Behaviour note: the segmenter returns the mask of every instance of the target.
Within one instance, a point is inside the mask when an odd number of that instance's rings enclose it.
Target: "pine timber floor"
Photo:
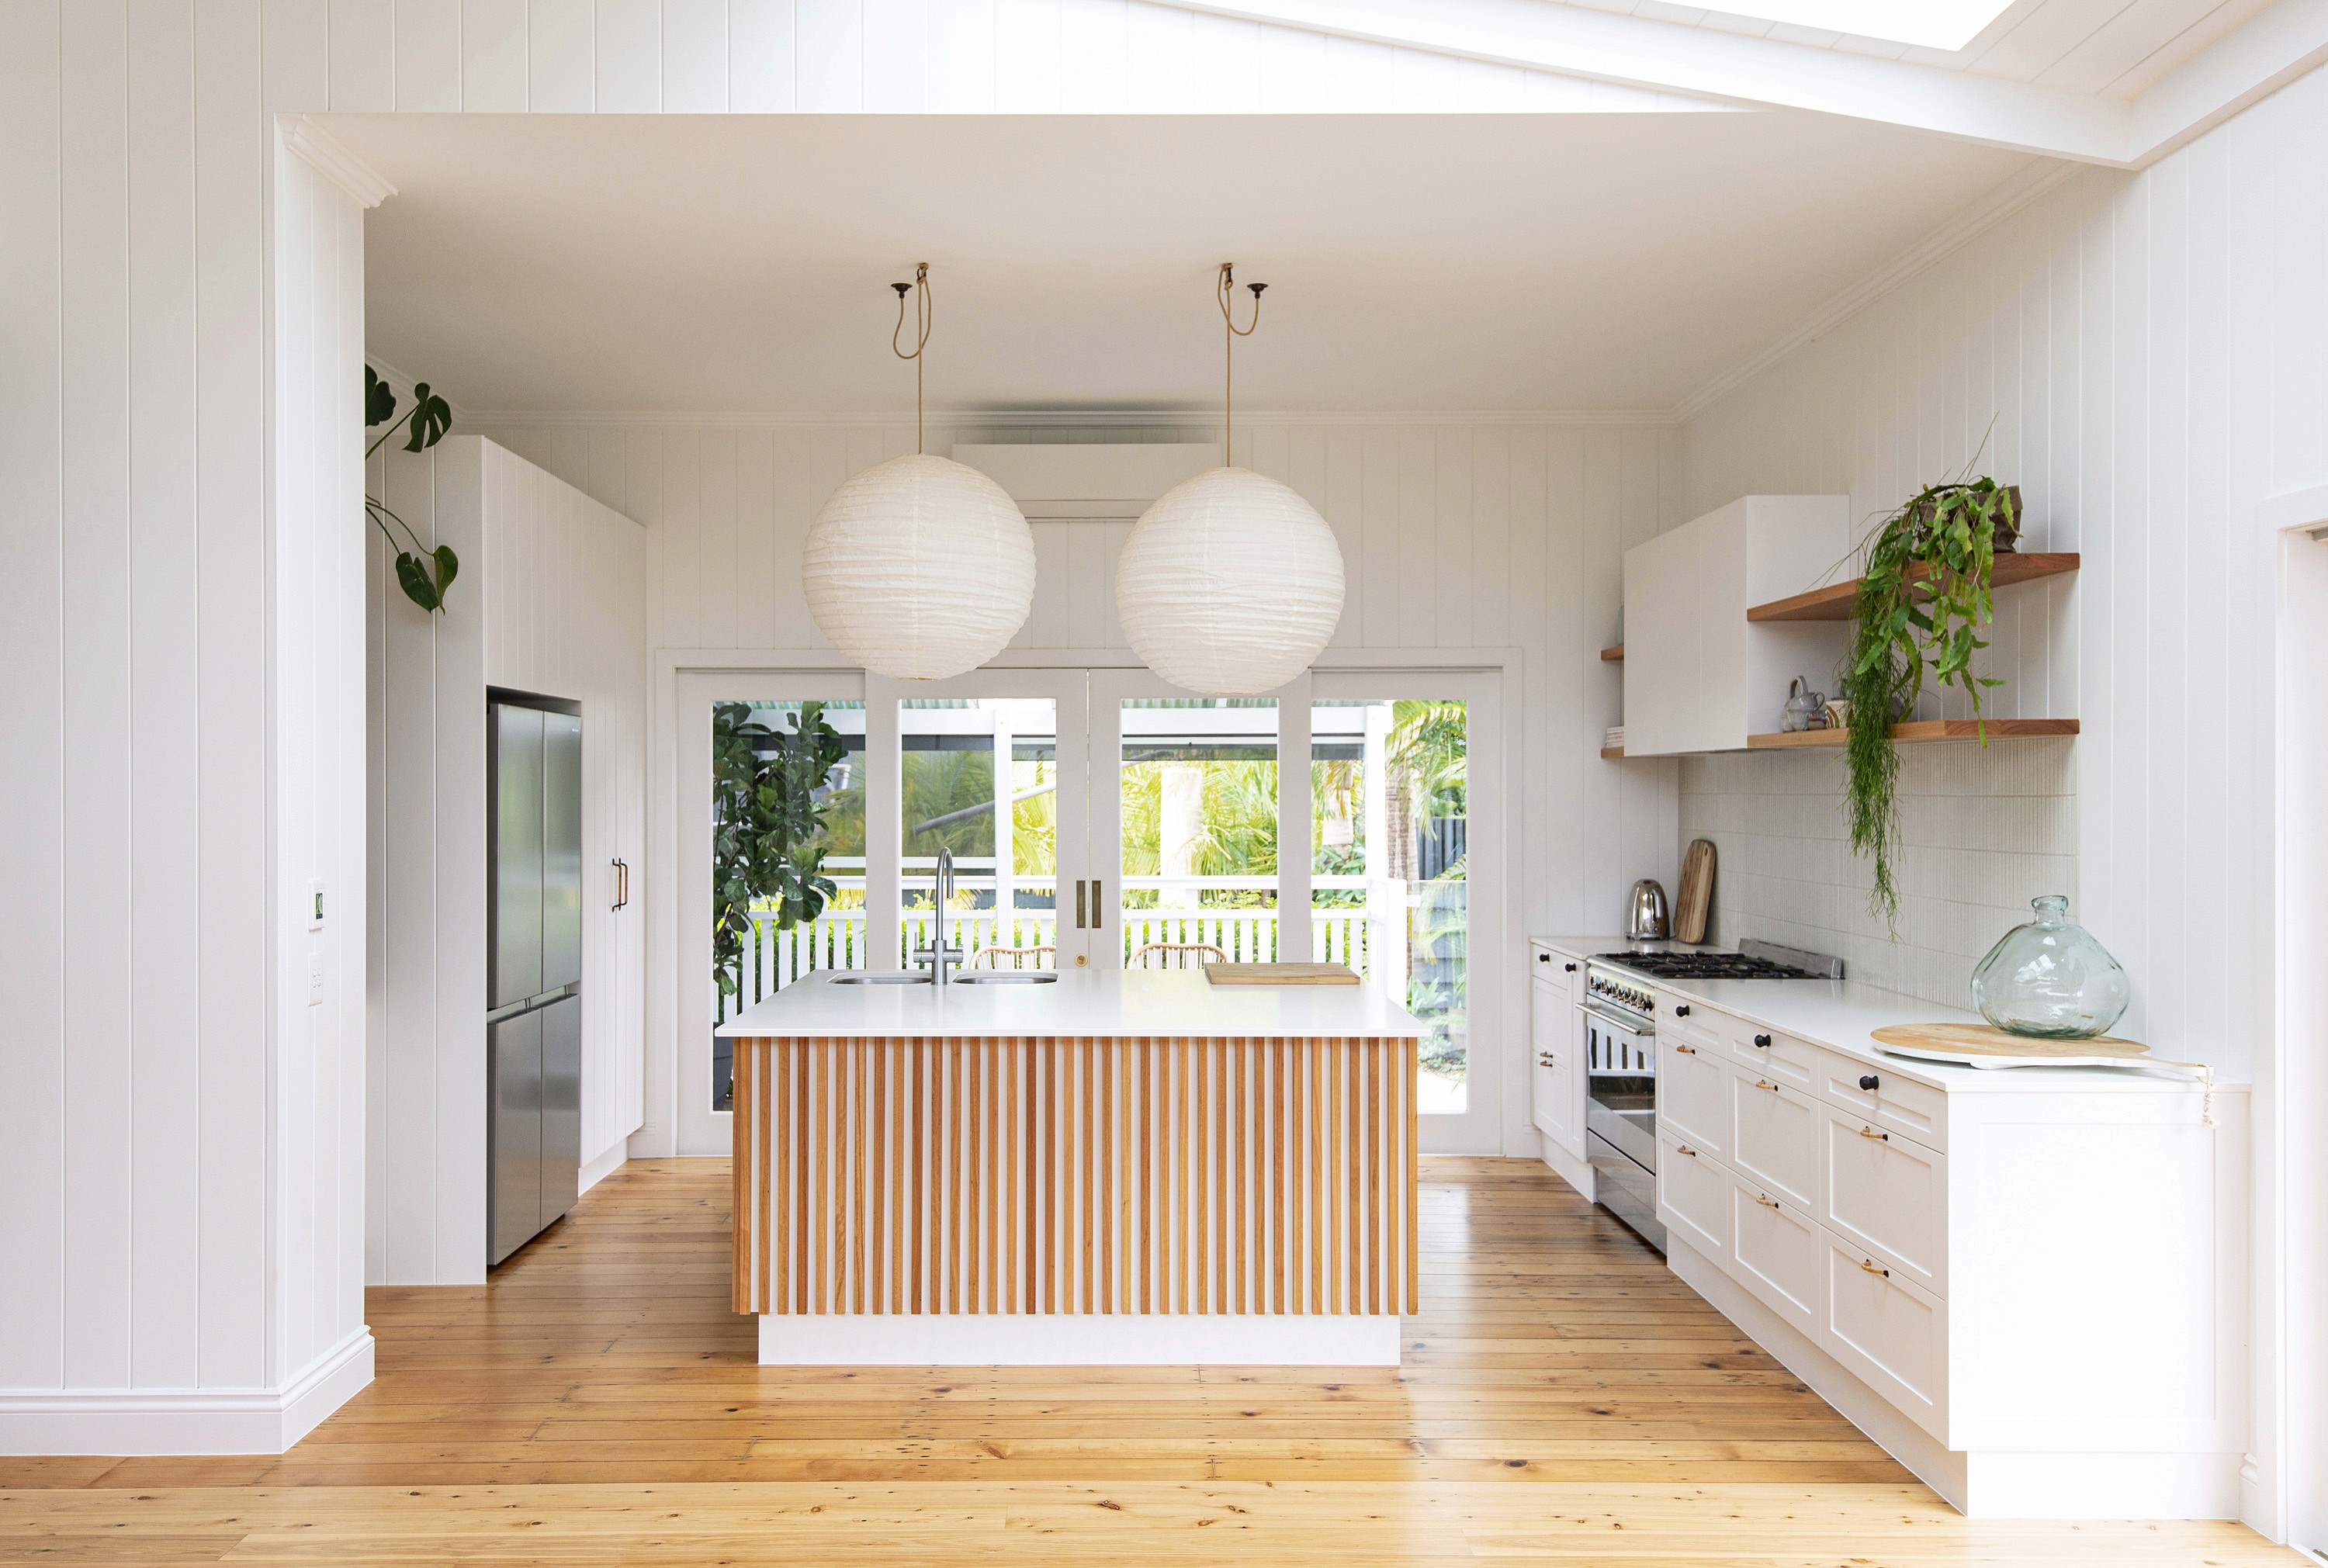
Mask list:
[[[729,1180],[724,1160],[634,1161],[480,1288],[374,1289],[367,1304],[379,1345],[377,1380],[288,1455],[256,1459],[0,1459],[0,1563],[1454,1563],[1504,1557],[1645,1568],[1976,1563],[2295,1564],[2300,1560],[2232,1524],[1971,1523],[1962,1519],[1688,1291],[1636,1239],[1531,1161],[1426,1160],[1422,1313],[1407,1320],[1404,1366],[1328,1376],[1302,1369],[777,1369],[755,1365],[753,1325],[728,1311]]]

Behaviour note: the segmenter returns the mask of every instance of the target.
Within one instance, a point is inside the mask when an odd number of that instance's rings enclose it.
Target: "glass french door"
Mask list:
[[[681,989],[682,1149],[726,1146],[726,1062],[712,1026],[818,968],[913,969],[943,927],[968,969],[1193,968],[1212,961],[1342,962],[1425,1023],[1422,1110],[1424,1147],[1435,1151],[1494,1152],[1510,1053],[1473,1045],[1500,1040],[1504,882],[1496,784],[1496,680],[1475,671],[1317,671],[1259,699],[1199,699],[1141,669],[986,669],[945,681],[907,683],[859,675],[690,677],[685,689],[682,794],[703,803],[682,835],[682,972],[709,978]],[[719,747],[734,771],[738,733],[765,752],[780,745],[811,700],[843,739],[844,757],[821,782],[823,869],[838,890],[812,920],[758,906],[740,940],[714,941]],[[951,894],[937,887],[941,850],[953,867]]]

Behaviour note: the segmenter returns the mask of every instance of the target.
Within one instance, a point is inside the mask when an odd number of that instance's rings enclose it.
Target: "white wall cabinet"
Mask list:
[[[1810,1040],[1662,986],[1658,993],[1659,1211],[1676,1272],[1958,1507],[1982,1516],[2236,1516],[2244,1413],[2245,1091],[2144,1075],[2047,1070],[1983,1073],[1905,1063],[1835,1040]]]
[[[1743,749],[1751,734],[1779,730],[1790,681],[1798,675],[1828,693],[1845,645],[1843,623],[1749,623],[1748,608],[1850,577],[1850,500],[1843,495],[1749,495],[1625,551],[1623,570],[1625,752],[1628,757]]]

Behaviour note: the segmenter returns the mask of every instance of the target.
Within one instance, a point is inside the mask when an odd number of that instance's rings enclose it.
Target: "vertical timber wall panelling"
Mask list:
[[[1723,399],[1688,425],[1685,467],[1691,515],[1748,491],[1849,491],[1863,519],[1969,464],[2024,487],[2036,549],[2082,551],[2079,575],[2002,593],[1988,671],[2007,680],[1995,711],[2006,717],[2074,717],[2078,862],[2073,916],[2088,924],[2129,971],[2136,997],[2121,1031],[2244,1079],[2261,1072],[2274,1029],[2273,988],[2254,973],[2275,904],[2271,593],[2277,546],[2253,521],[2263,497],[2328,481],[2328,319],[2321,258],[2328,215],[2328,75],[2315,71],[2141,174],[2087,172]],[[1962,899],[1941,858],[1910,858],[1910,898]],[[2005,794],[2022,752],[2001,745],[1970,764]],[[1977,902],[2004,903],[2002,884],[1979,889]]]
[[[1420,1310],[1414,1042],[1402,1038],[838,1038],[739,1040],[735,1122],[734,1305],[738,1312],[770,1314],[1394,1314]]]
[[[1328,519],[1344,553],[1349,583],[1336,646],[1375,649],[1518,646],[1525,652],[1523,699],[1512,739],[1522,747],[1525,787],[1513,816],[1525,925],[1531,931],[1616,929],[1631,880],[1646,874],[1675,886],[1678,774],[1671,761],[1601,762],[1600,732],[1619,716],[1618,667],[1598,661],[1597,649],[1619,640],[1622,550],[1682,520],[1680,431],[1656,427],[1401,423],[1388,415],[1379,424],[1259,418],[1240,429],[1234,460],[1293,485]],[[913,425],[592,420],[483,415],[475,427],[651,530],[650,645],[671,650],[823,647],[800,591],[800,557],[807,529],[830,493],[851,473],[913,449]],[[1037,600],[1016,648],[1129,652],[1112,612],[1113,561],[1131,525],[1037,521]],[[931,427],[927,447],[942,454],[956,443],[1217,442],[1217,427],[1067,425]]]
[[[489,685],[580,701],[585,735],[583,1165],[604,1170],[640,1122],[644,947],[640,903],[615,913],[611,860],[624,858],[642,887],[647,684],[643,583],[646,536],[634,523],[489,440],[455,435],[423,455],[386,447],[371,460],[371,488],[429,544],[450,543],[463,562],[442,615],[427,615],[402,596],[387,541],[371,530],[366,631],[375,653],[368,702],[376,745],[370,796],[376,925],[365,1273],[371,1283],[473,1283],[484,1278],[486,1242],[486,865],[484,700]]]

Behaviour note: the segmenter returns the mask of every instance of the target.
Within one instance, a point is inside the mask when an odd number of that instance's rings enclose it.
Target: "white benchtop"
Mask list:
[[[1200,971],[1065,970],[1050,984],[852,985],[833,983],[837,972],[814,972],[745,1010],[714,1032],[726,1038],[1050,1036],[1084,1038],[1420,1037],[1423,1026],[1370,986],[1265,985],[1212,986]]]
[[[1920,1000],[1909,995],[1852,981],[1663,979],[1635,971],[1655,991],[1696,1000],[1771,1030],[1788,1034],[1950,1092],[2022,1091],[2055,1084],[2066,1088],[2187,1093],[2192,1082],[2189,1074],[2166,1068],[2112,1067],[1978,1069],[1896,1056],[1883,1051],[1870,1038],[1876,1028],[1898,1025],[1945,1023],[1984,1025],[1977,1012]],[[1722,947],[1666,941],[1633,941],[1619,936],[1549,935],[1531,937],[1532,942],[1570,958],[1587,959],[1623,952],[1732,951]],[[2217,1089],[2238,1086],[2218,1082]]]

